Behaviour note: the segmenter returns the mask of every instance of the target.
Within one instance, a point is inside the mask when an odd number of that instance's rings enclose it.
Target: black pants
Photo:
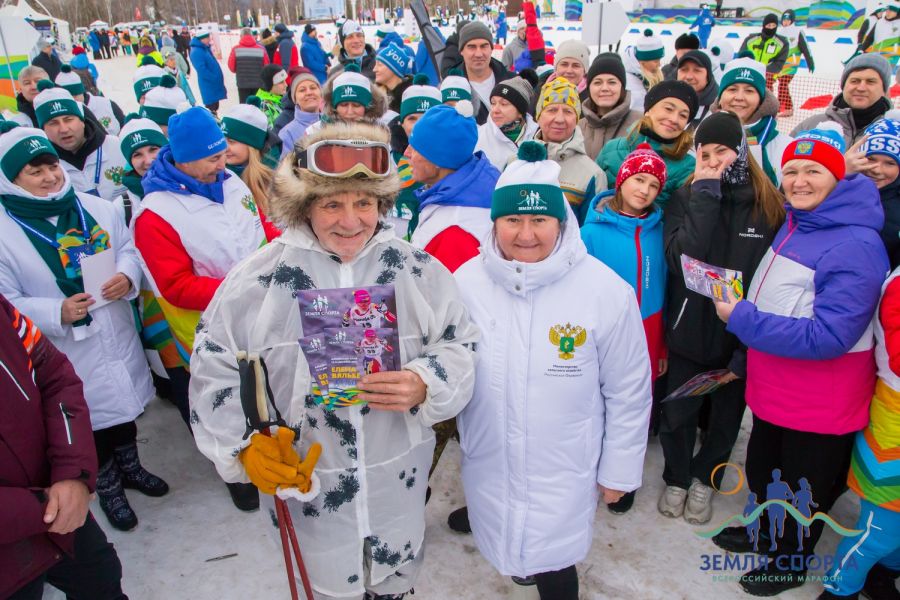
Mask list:
[[[190,430],[191,426],[190,421],[189,392],[190,372],[186,369],[182,367],[167,368],[166,372],[169,377],[171,388],[171,399],[178,409],[183,420]]]
[[[10,596],[8,600],[40,600],[43,595],[44,582],[48,583],[65,593],[67,600],[128,600],[121,587],[122,568],[116,551],[90,513],[88,514],[85,524],[75,532],[74,557],[64,556],[62,560],[40,576]]]
[[[136,439],[137,429],[134,420],[129,422],[94,431],[93,434],[97,453],[98,463],[101,466],[107,463],[113,456],[115,448],[134,443]]]
[[[243,88],[239,87],[238,90],[239,103],[245,103],[247,97],[255,94],[258,88]]]
[[[578,600],[578,580],[576,568],[573,564],[572,566],[556,571],[541,573],[534,576],[535,580],[541,600]]]
[[[748,441],[746,464],[747,479],[750,491],[756,494],[757,503],[762,504],[767,498],[767,487],[773,480],[773,469],[780,469],[780,480],[786,483],[792,493],[797,493],[803,487],[808,487],[817,506],[811,512],[828,512],[845,488],[855,433],[840,435],[817,434],[789,429],[772,424],[754,416],[752,432]],[[798,550],[797,522],[787,513],[780,538],[776,527],[775,536],[779,554],[796,554],[811,555],[822,532],[824,524],[820,519],[816,521],[809,527],[809,537],[804,537],[802,550]],[[769,511],[764,511],[760,518],[760,533],[767,536],[770,532]],[[807,482],[800,484],[801,477]]]
[[[739,431],[745,407],[744,394],[747,381],[739,379],[718,389],[711,394],[708,435],[696,456],[694,450],[699,416],[704,398],[685,398],[667,402],[662,405],[662,411],[659,436],[665,459],[663,477],[667,485],[688,489],[694,477],[706,485],[710,485],[710,476],[717,465],[728,461]],[[669,353],[668,393],[672,392],[697,374],[715,369],[694,362],[680,355]],[[716,471],[715,486],[719,487],[725,468]]]
[[[215,102],[210,104],[205,105],[207,109],[209,109],[215,116],[219,108],[220,104],[219,100]]]

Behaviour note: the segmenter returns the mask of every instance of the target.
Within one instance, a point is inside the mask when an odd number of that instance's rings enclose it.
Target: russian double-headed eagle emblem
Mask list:
[[[574,354],[575,348],[582,346],[585,342],[587,338],[587,332],[583,327],[567,323],[564,325],[556,325],[550,328],[549,333],[549,340],[553,345],[558,347],[559,353],[559,357],[564,360],[569,360],[574,358]]]

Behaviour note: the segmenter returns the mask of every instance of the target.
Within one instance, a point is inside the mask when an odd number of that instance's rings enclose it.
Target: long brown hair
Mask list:
[[[754,217],[763,216],[770,228],[776,229],[783,224],[786,213],[784,207],[785,199],[759,165],[749,150],[747,155],[750,181],[754,191]],[[687,179],[684,185],[689,187],[694,179],[693,172]]]
[[[677,160],[683,159],[692,148],[693,144],[693,135],[687,127],[682,133],[670,143],[662,144],[662,154],[670,158]],[[633,126],[628,136],[629,144],[636,145],[637,139],[643,129],[648,129],[652,130],[652,121],[648,115],[644,114],[638,122]]]
[[[241,176],[242,180],[250,190],[256,204],[260,208],[264,215],[268,215],[268,197],[273,175],[273,170],[262,162],[262,158],[261,151],[251,146],[248,146],[248,162]]]

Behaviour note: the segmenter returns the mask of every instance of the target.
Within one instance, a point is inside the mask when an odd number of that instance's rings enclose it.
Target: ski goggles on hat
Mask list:
[[[312,144],[302,153],[298,154],[297,166],[302,169],[307,169],[317,174],[330,177],[351,177],[359,174],[371,177],[383,177],[389,175],[391,168],[390,148],[388,144],[366,140],[323,140]]]

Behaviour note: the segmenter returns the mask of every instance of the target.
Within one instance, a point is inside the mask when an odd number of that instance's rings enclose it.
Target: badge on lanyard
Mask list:
[[[81,270],[80,262],[83,256],[89,256],[94,254],[93,248],[89,242],[84,244],[70,247],[64,249],[69,260],[70,265],[77,271]]]

